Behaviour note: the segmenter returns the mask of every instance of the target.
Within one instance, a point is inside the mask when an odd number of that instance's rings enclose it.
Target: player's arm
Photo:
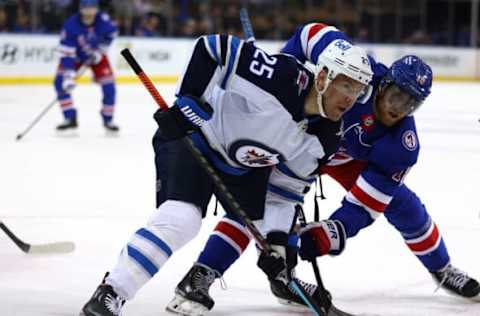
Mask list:
[[[299,27],[291,38],[287,42],[285,46],[282,50],[282,53],[293,55],[303,63],[307,61],[317,65],[318,57],[329,44],[333,41],[339,39],[349,40],[345,34],[334,27],[321,23],[311,23],[306,25]]]
[[[168,112],[157,111],[154,117],[159,125],[165,139],[178,139],[200,128],[204,122],[210,119],[213,113],[211,106],[205,102],[204,97],[205,93],[217,85],[223,87],[228,80],[234,70],[234,64],[241,52],[243,41],[236,37],[228,35],[217,35],[203,36],[198,38],[194,45],[193,51],[177,87],[176,95],[177,99]]]
[[[75,60],[77,56],[76,49],[77,51],[76,37],[72,30],[70,30],[68,24],[66,23],[63,28],[61,32],[61,37],[60,44],[58,50],[60,54],[60,60],[61,68],[68,71],[68,70],[75,71]]]
[[[348,238],[357,234],[359,230],[369,225],[384,212],[394,197],[398,189],[402,184],[407,174],[416,162],[418,157],[419,146],[416,134],[413,130],[408,129],[388,134],[376,142],[372,148],[368,158],[369,163],[367,168],[362,172],[342,202],[342,207],[331,217],[350,223],[346,228]]]
[[[103,35],[98,44],[98,48],[103,52],[106,52],[113,41],[118,35],[118,28],[115,22],[113,22],[108,14],[102,12],[101,17],[102,21],[105,28],[105,31]]]

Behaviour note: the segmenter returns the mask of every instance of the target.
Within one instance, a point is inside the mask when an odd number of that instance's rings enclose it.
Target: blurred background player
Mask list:
[[[113,122],[116,93],[115,81],[113,72],[107,56],[107,50],[117,34],[117,28],[106,13],[99,11],[99,5],[98,0],[80,0],[79,5],[79,13],[72,15],[65,23],[61,35],[61,40],[59,49],[61,57],[54,84],[65,121],[56,127],[58,131],[72,130],[78,127],[77,111],[74,106],[71,94],[74,87],[77,70],[84,65],[92,70],[95,82],[101,86],[103,95],[101,113],[104,127],[110,132],[118,132],[119,128]]]

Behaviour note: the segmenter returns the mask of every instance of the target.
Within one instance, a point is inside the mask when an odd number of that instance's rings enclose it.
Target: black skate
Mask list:
[[[111,286],[106,284],[102,280],[102,284],[100,284],[90,299],[85,305],[80,313],[80,316],[121,316],[122,312],[122,308],[125,302],[126,301],[117,295]],[[104,281],[108,274],[106,273]]]
[[[441,288],[445,290],[449,293],[458,296],[480,302],[480,286],[478,282],[474,279],[470,277],[464,272],[456,268],[449,264],[446,268],[432,273],[432,277],[438,285],[438,288]]]
[[[55,130],[60,131],[75,130],[78,126],[76,117],[71,119],[65,119],[65,121],[57,126]]]
[[[293,289],[286,285],[282,282],[277,280],[270,280],[270,289],[274,296],[278,299],[281,304],[289,306],[304,308],[308,308],[307,304],[304,301]],[[328,311],[331,305],[331,294],[327,291],[321,292],[317,285],[312,284],[308,283],[296,278],[296,279],[300,284],[312,298],[314,300],[318,303],[319,306],[324,306]]]
[[[104,122],[104,126],[107,132],[112,133],[114,134],[119,132],[119,127],[113,123],[111,122]]]
[[[214,307],[214,301],[210,296],[208,292],[210,287],[215,280],[217,273],[207,266],[199,264],[195,264],[183,279],[177,286],[175,290],[175,296],[166,307],[167,311],[187,316],[200,316],[204,315]]]

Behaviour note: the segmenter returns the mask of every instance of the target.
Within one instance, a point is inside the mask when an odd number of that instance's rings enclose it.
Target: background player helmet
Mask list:
[[[403,105],[410,114],[417,110],[431,92],[432,80],[433,74],[431,68],[417,56],[411,55],[407,55],[396,61],[392,64],[387,73],[381,82],[380,89],[385,89],[390,87],[393,85],[411,97],[411,101]]]
[[[80,8],[91,7],[98,7],[99,5],[99,1],[97,0],[80,0],[80,5],[79,3]]]

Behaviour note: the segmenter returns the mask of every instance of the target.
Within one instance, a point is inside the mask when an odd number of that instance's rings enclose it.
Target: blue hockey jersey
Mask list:
[[[386,73],[387,67],[370,57],[373,72],[374,76],[367,93],[343,116],[344,125],[340,149],[329,163],[331,165],[338,165],[349,162],[354,159],[368,162],[367,166],[362,172],[345,198],[344,204],[349,204],[353,207],[361,207],[370,214],[371,219],[375,219],[384,211],[391,201],[409,169],[416,163],[419,151],[419,144],[413,116],[408,116],[393,127],[386,127],[376,120],[373,108],[377,89],[382,78]],[[312,23],[299,28],[283,49],[282,52],[293,55],[304,62],[309,61],[316,64],[318,57],[332,39],[347,39],[345,35],[334,27],[319,23]]]
[[[75,63],[83,63],[89,58],[94,51],[106,52],[106,50],[118,33],[117,26],[113,23],[108,14],[100,12],[96,15],[93,25],[87,26],[82,22],[80,14],[76,14],[67,19],[62,29],[59,50],[61,57],[61,67],[64,69],[75,69]]]

